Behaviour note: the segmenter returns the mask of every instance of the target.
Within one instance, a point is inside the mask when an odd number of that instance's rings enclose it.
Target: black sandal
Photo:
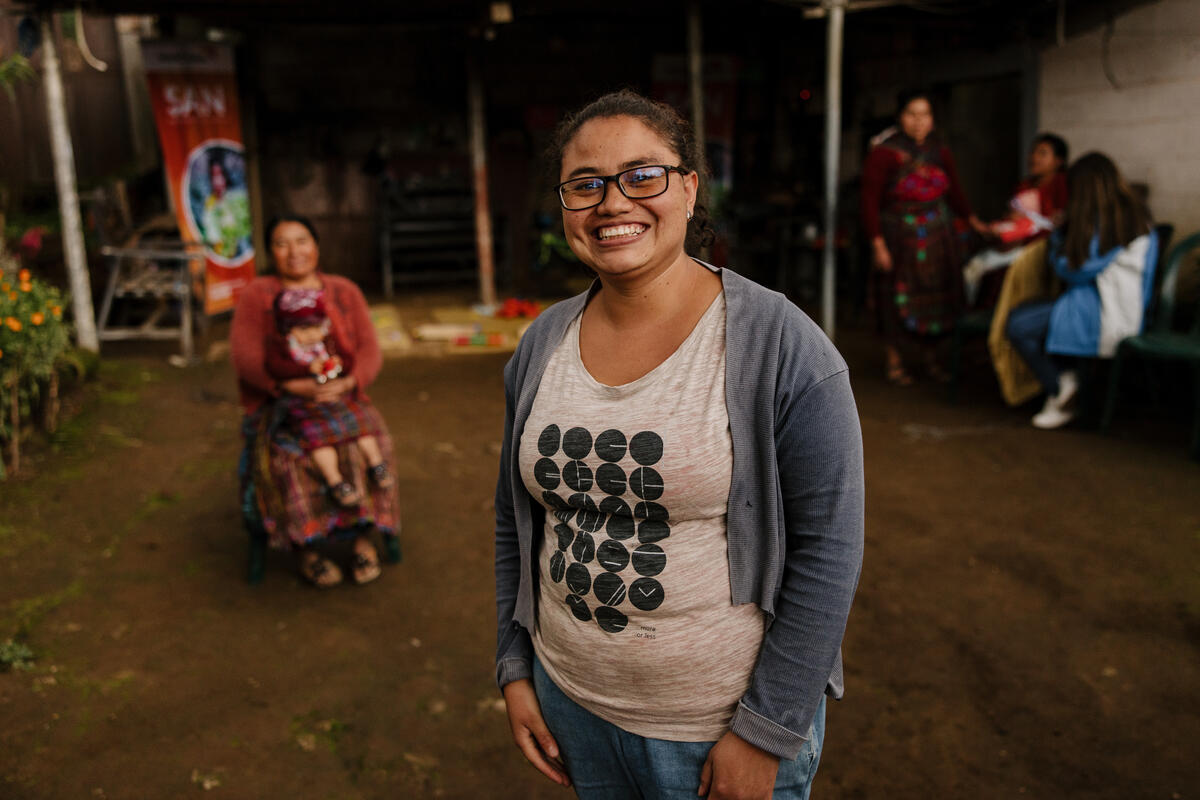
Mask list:
[[[369,479],[373,482],[376,487],[383,489],[391,488],[393,481],[385,461],[379,464],[368,467],[366,471]]]
[[[378,558],[378,554],[374,547],[368,544],[370,548],[369,553],[360,550],[356,544],[352,561],[353,571],[353,577],[356,584],[360,585],[368,583],[378,578],[381,573],[381,567]]]
[[[343,576],[341,570],[332,561],[315,554],[311,560],[302,560],[299,571],[302,578],[316,588],[321,589],[333,588],[342,582]]]
[[[335,504],[344,509],[352,509],[358,507],[361,503],[361,498],[352,484],[344,480],[336,484],[329,486],[329,492],[331,497]]]

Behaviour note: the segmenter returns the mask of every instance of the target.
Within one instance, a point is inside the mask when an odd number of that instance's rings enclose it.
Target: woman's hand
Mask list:
[[[730,731],[725,734],[711,749],[702,769],[698,795],[713,800],[769,800],[772,796],[779,765],[779,758],[751,744]]]
[[[356,384],[355,378],[351,375],[337,378],[321,384],[310,378],[294,378],[280,382],[279,386],[284,392],[319,402],[334,402],[355,388]]]
[[[990,226],[980,220],[977,216],[972,214],[972,215],[968,217],[968,224],[978,235],[985,237],[989,237],[991,234]]]
[[[885,241],[882,236],[877,236],[872,240],[873,248],[873,262],[876,268],[884,272],[890,272],[893,267],[893,263]]]
[[[522,679],[506,684],[502,690],[506,704],[510,726],[515,743],[529,762],[551,780],[565,787],[570,786],[570,780],[566,773],[557,744],[544,721],[531,679]]]

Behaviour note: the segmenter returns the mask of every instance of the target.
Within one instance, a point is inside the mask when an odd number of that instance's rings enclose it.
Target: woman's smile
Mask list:
[[[599,227],[593,235],[602,242],[623,243],[634,240],[648,229],[647,225],[636,223]]]
[[[615,180],[606,184],[601,202],[589,208],[563,211],[564,230],[574,253],[604,279],[642,279],[662,274],[674,264],[688,260],[683,249],[687,231],[688,214],[696,200],[698,177],[693,173],[681,175],[668,173],[668,186],[662,194],[634,199],[627,196]],[[676,164],[681,158],[660,135],[638,119],[626,115],[589,120],[564,149],[560,178],[565,179],[583,176],[614,175],[641,165]]]

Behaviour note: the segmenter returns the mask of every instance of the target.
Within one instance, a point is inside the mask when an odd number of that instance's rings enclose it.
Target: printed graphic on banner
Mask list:
[[[232,54],[228,46],[206,43],[145,42],[143,48],[147,78],[175,213],[184,241],[203,244],[205,256],[204,287],[205,312],[213,314],[233,308],[238,293],[255,275],[250,206]]]
[[[187,200],[185,207],[187,225],[193,238],[204,243],[209,258],[226,267],[238,267],[253,257],[249,200],[246,184],[244,151],[240,144],[226,140],[210,140],[195,148],[189,156],[184,182]]]

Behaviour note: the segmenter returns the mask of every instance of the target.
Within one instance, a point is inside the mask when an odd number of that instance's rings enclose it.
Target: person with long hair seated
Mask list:
[[[1108,156],[1094,151],[1076,160],[1067,172],[1068,198],[1064,223],[1049,239],[1049,264],[1063,287],[1057,298],[1031,301],[1010,312],[1005,329],[1006,336],[1036,376],[1047,395],[1043,409],[1031,419],[1035,427],[1046,429],[1059,428],[1075,418],[1079,379],[1075,366],[1079,358],[1113,356],[1121,339],[1139,333],[1151,294],[1159,244],[1147,211]]]

